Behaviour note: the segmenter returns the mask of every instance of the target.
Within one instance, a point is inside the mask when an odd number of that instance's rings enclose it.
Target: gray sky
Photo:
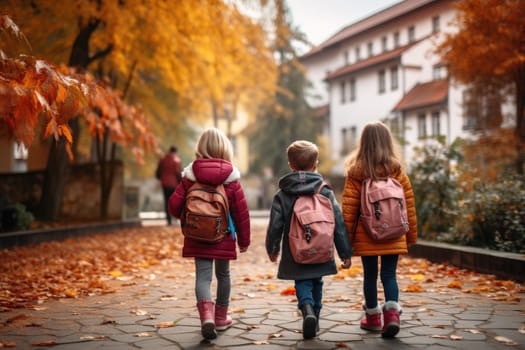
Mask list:
[[[300,30],[306,34],[308,38],[313,44],[317,45],[324,41],[341,29],[346,26],[394,4],[401,2],[401,0],[287,0],[287,3],[292,13],[293,25],[300,28]]]

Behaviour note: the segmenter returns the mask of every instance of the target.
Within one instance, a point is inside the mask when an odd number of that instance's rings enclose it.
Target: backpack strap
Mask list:
[[[318,194],[320,194],[321,190],[325,187],[331,188],[331,187],[327,182],[323,180],[321,184],[318,188],[315,193]]]

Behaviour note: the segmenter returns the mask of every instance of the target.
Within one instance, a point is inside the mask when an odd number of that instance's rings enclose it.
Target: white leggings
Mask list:
[[[217,279],[216,304],[223,306],[228,306],[230,297],[231,286],[230,271],[229,266],[230,260],[199,258],[195,258],[196,277],[195,290],[197,301],[198,302],[205,300],[212,300],[210,288],[211,287],[213,267],[213,262],[215,262],[215,275]]]

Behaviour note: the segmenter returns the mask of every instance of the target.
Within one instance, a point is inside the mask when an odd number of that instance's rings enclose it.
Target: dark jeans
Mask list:
[[[168,207],[168,202],[170,197],[173,193],[175,189],[171,187],[163,187],[164,203],[164,208],[168,225],[171,225],[172,221],[172,218],[169,212]]]
[[[398,259],[398,255],[381,255],[381,265],[380,276],[384,291],[385,297],[385,301],[393,301],[398,302],[399,295],[399,291],[396,276],[397,265]],[[367,308],[374,308],[378,306],[377,289],[378,267],[378,256],[363,256],[361,257],[364,273],[364,278],[363,287],[366,305]]]
[[[311,304],[315,310],[320,310],[322,307],[323,282],[322,277],[318,278],[299,280],[295,280],[296,295],[298,302],[298,308],[305,304]]]

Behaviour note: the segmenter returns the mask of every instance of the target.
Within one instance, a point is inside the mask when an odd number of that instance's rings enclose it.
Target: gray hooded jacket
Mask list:
[[[314,194],[323,181],[321,174],[311,172],[293,172],[286,175],[279,180],[279,191],[275,194],[271,208],[270,219],[266,237],[266,248],[268,255],[276,255],[281,252],[277,278],[288,280],[298,280],[316,278],[337,273],[337,268],[334,260],[320,264],[299,264],[294,261],[291,255],[288,236],[293,206],[298,195],[305,194]],[[325,186],[320,193],[331,200],[334,210],[335,222],[334,243],[338,254],[341,259],[351,258],[352,250],[340,207],[335,198],[333,191]]]

